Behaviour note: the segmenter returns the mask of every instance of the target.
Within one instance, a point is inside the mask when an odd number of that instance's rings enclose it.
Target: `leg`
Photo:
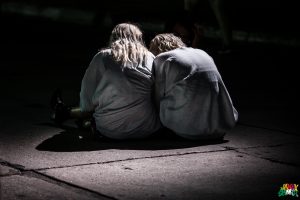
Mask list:
[[[92,112],[82,112],[79,107],[72,108],[68,106],[64,103],[62,98],[61,95],[61,91],[58,89],[57,89],[52,96],[50,104],[53,111],[52,116],[51,114],[51,119],[55,122],[59,124],[60,124],[69,119],[78,119],[78,121],[83,121],[87,119],[91,119],[92,117]]]
[[[76,119],[75,124],[80,128],[95,128],[95,125],[94,120],[92,114],[94,113],[90,112],[82,112],[80,108],[79,107],[75,107],[71,109],[70,110],[70,119]]]
[[[92,134],[89,134],[89,136],[92,136],[94,140],[95,139],[103,138],[103,137],[97,130],[95,121],[93,117],[93,112],[82,112],[80,108],[78,107],[74,107],[72,108],[68,106],[66,106],[62,99],[60,90],[56,90],[52,96],[50,104],[53,111],[51,118],[55,123],[60,124],[69,119],[75,119],[75,122],[79,129],[80,128],[90,130]]]
[[[230,27],[228,16],[225,9],[224,4],[224,0],[209,0],[209,2],[216,18],[219,25],[222,36],[223,47],[226,48],[227,48],[231,45],[232,41],[232,31]]]
[[[73,107],[75,108],[71,108],[70,111],[70,118],[77,119],[85,119],[92,118],[92,112],[86,112],[80,111],[82,110],[78,107]]]
[[[79,107],[75,107],[70,110],[70,118],[75,119],[77,120],[75,122],[79,129],[80,128],[87,129],[91,130],[91,134],[88,134],[94,139],[102,139],[105,137],[97,130],[95,120],[93,117],[93,112],[82,112],[80,108]]]

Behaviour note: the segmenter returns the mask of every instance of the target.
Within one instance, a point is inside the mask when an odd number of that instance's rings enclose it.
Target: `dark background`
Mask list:
[[[180,16],[184,8],[184,1],[180,0],[165,1],[161,0],[142,1],[138,0],[117,0],[103,1],[87,0],[83,1],[63,0],[21,0],[17,1],[2,1],[1,6],[1,77],[12,77],[11,82],[7,84],[3,92],[9,91],[12,84],[16,85],[20,82],[19,75],[31,77],[29,81],[35,81],[35,87],[43,87],[38,81],[43,77],[47,77],[53,89],[59,87],[66,91],[73,87],[74,92],[68,97],[70,102],[74,104],[78,103],[77,96],[73,96],[80,90],[80,81],[87,66],[97,50],[106,46],[110,32],[117,23],[130,21],[139,24],[144,33],[144,37],[147,45],[153,36],[164,31],[164,25],[168,20]],[[245,118],[246,111],[253,111],[252,120],[254,124],[256,118],[260,118],[259,112],[267,112],[267,117],[275,117],[268,112],[277,110],[277,120],[289,124],[296,124],[296,111],[298,107],[297,94],[299,90],[298,86],[299,50],[299,12],[295,1],[272,0],[262,1],[257,0],[249,1],[229,0],[225,4],[234,36],[232,52],[228,54],[219,54],[218,50],[221,46],[221,37],[215,34],[219,28],[208,2],[199,0],[193,8],[191,14],[195,20],[201,24],[206,32],[203,39],[206,45],[202,48],[214,58],[235,105],[239,112],[241,121]],[[56,81],[56,75],[61,77],[64,73],[62,81]],[[275,121],[268,124],[272,127]]]

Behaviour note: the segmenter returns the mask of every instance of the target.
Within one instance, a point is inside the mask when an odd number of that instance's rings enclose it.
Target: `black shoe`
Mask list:
[[[50,106],[52,110],[56,110],[55,109],[57,105],[57,104],[62,103],[63,103],[61,92],[61,91],[60,89],[56,89],[54,93],[52,94],[50,102]]]
[[[53,111],[52,115],[51,116],[51,120],[52,120],[56,123],[60,124],[64,122],[65,121],[70,118],[70,108],[64,104],[64,103],[61,96],[61,91],[58,89],[57,89],[52,96],[51,99],[50,105]]]

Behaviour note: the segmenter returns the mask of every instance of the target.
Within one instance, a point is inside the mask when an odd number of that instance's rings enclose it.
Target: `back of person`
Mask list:
[[[106,50],[97,54],[95,59],[99,59],[96,66],[101,72],[95,74],[97,75],[96,80],[99,80],[93,98],[93,105],[95,105],[95,111],[93,115],[95,119],[96,125],[101,134],[105,135],[111,138],[119,139],[128,138],[139,138],[147,136],[159,128],[159,120],[157,116],[152,102],[151,101],[151,91],[153,84],[151,70],[152,62],[154,57],[149,51],[149,54],[142,63],[133,63],[129,64],[138,66],[130,67],[120,66],[120,63],[116,62],[112,57],[110,50]]]
[[[80,97],[80,109],[84,112],[93,112],[93,116],[95,120],[97,130],[103,135],[115,139],[119,139],[142,138],[147,136],[156,131],[160,126],[159,119],[153,104],[151,96],[152,92],[153,81],[151,72],[154,55],[148,51],[144,44],[141,31],[137,26],[127,23],[120,23],[112,30],[109,47],[101,51],[94,57],[85,73],[82,81]]]
[[[224,136],[225,132],[235,126],[238,116],[238,114],[233,105],[230,97],[221,77],[213,60],[207,53],[199,49],[184,47],[159,54],[154,61],[153,68],[155,79],[155,95],[160,108],[160,119],[163,125],[183,137],[191,139],[202,139],[218,138]]]

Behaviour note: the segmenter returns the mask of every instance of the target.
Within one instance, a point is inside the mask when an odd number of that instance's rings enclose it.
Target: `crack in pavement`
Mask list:
[[[8,166],[14,168],[12,169],[18,170],[19,173],[2,175],[1,174],[0,178],[12,176],[16,175],[30,177],[45,181],[52,184],[57,185],[64,188],[74,192],[80,194],[84,191],[85,193],[88,197],[92,197],[97,199],[101,198],[102,199],[106,199],[117,200],[116,198],[106,195],[90,189],[73,184],[69,182],[64,181],[51,176],[49,176],[38,171],[34,170],[26,170],[17,168],[16,165],[3,161],[1,161],[0,164],[4,166]]]
[[[67,168],[84,166],[91,165],[106,164],[123,162],[128,161],[139,160],[146,159],[159,158],[170,157],[188,155],[195,154],[208,153],[221,152],[225,151],[229,151],[232,149],[223,149],[219,150],[215,150],[207,151],[196,152],[198,151],[182,153],[170,154],[162,155],[152,156],[136,157],[124,159],[114,160],[110,161],[98,162],[87,163],[74,165],[68,165],[62,166],[50,167],[34,169],[35,170],[40,171],[52,169],[56,169]]]
[[[300,168],[300,165],[295,163],[283,161],[276,159],[266,157],[262,156],[257,156],[250,153],[249,153],[238,151],[238,149],[234,149],[232,150],[238,153],[247,155],[253,157],[269,161],[270,162],[280,164],[294,167],[299,168]]]
[[[288,132],[280,129],[272,128],[264,127],[262,126],[249,124],[238,122],[237,124],[241,126],[255,128],[262,129],[270,131],[275,131],[281,133],[295,136],[300,137],[300,135],[296,132]]]
[[[8,173],[1,175],[0,174],[0,179],[2,177],[6,177],[16,175],[20,175],[23,173],[19,172],[8,172]]]
[[[87,192],[90,197],[94,197],[99,198],[99,197],[108,199],[117,200],[116,198],[109,196],[93,190],[65,181],[45,174],[35,170],[30,170],[32,171],[27,171],[23,174],[30,177],[32,177],[37,178],[53,184],[55,184],[70,190],[80,193],[82,193],[82,191]]]
[[[228,146],[223,146],[223,148],[235,151],[235,152],[247,155],[253,157],[266,160],[271,162],[286,165],[296,167],[300,167],[300,165],[295,163],[283,161],[271,158],[260,156],[252,155],[254,154],[239,151],[239,149],[248,149],[265,148],[271,148],[278,147],[291,144],[299,144],[299,142],[288,142],[286,143],[275,144],[269,145],[264,145],[260,146],[248,147],[236,148]]]
[[[19,171],[24,171],[25,169],[25,167],[21,165],[17,164],[13,164],[1,159],[0,157],[0,165],[1,165],[13,168]]]
[[[32,171],[40,171],[54,169],[58,169],[76,167],[91,165],[106,164],[122,162],[129,161],[147,159],[157,158],[170,157],[188,155],[194,154],[211,153],[227,151],[235,151],[239,153],[243,153],[238,151],[238,149],[248,149],[263,148],[267,147],[270,148],[282,146],[288,144],[295,144],[299,142],[291,142],[287,143],[284,143],[268,145],[253,146],[247,147],[240,147],[220,146],[221,147],[225,149],[216,150],[204,151],[197,151],[181,153],[169,154],[152,156],[136,157],[129,158],[125,159],[113,160],[109,161],[97,162],[85,163],[81,164],[69,165],[58,166],[52,167],[48,167],[32,169],[26,169],[23,165],[13,164],[5,161],[0,158],[0,164],[14,168],[21,172]]]
[[[53,169],[57,169],[74,167],[78,167],[82,166],[91,165],[106,164],[122,162],[135,160],[148,159],[157,158],[170,157],[188,155],[194,154],[211,153],[227,151],[234,151],[238,149],[246,149],[259,148],[268,147],[270,148],[275,147],[282,146],[286,144],[293,144],[298,142],[289,142],[291,143],[287,143],[283,144],[284,143],[279,144],[265,145],[248,147],[244,147],[240,148],[225,146],[219,146],[225,149],[218,150],[202,151],[197,151],[181,153],[171,154],[162,155],[152,156],[136,157],[124,159],[108,161],[100,162],[96,162],[88,163],[73,165],[66,165],[64,166],[50,167],[43,168],[33,169],[39,171]]]
[[[0,174],[0,177],[10,176],[15,175],[19,175],[23,172],[20,172],[23,170],[24,166],[15,164],[12,164],[8,162],[4,161],[1,158],[0,161],[0,165],[12,168],[12,169],[17,170],[13,172],[9,172],[5,174]]]
[[[82,164],[70,165],[59,166],[53,167],[48,167],[33,169],[26,169],[24,166],[16,164],[13,164],[3,160],[0,157],[0,164],[11,167],[18,170],[22,173],[29,171],[34,171],[38,172],[40,171],[54,169],[58,169],[67,168],[84,166],[91,165],[106,164],[122,162],[136,160],[147,159],[158,158],[169,157],[178,156],[195,154],[206,153],[210,153],[228,151],[233,150],[235,149],[227,149],[225,148],[220,150],[202,151],[201,152],[197,151],[190,152],[171,154],[161,155],[153,156],[135,157],[131,158],[123,159],[109,161],[99,162],[86,163]]]
[[[300,140],[299,142],[289,142],[276,144],[264,145],[256,146],[240,147],[223,146],[220,147],[222,147],[229,150],[242,149],[248,149],[263,148],[269,148],[278,147],[286,145],[295,144],[300,144]]]

